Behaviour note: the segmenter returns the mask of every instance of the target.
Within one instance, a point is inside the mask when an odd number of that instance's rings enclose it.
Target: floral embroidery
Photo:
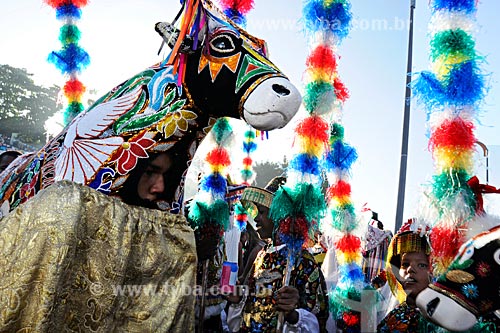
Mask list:
[[[134,137],[127,142],[124,142],[119,149],[115,152],[114,156],[118,156],[114,158],[113,157],[112,161],[117,161],[117,170],[119,174],[124,175],[126,174],[136,166],[138,158],[146,158],[149,156],[146,150],[154,145],[155,141],[148,137],[146,137],[147,131],[143,131],[138,135]]]
[[[193,120],[197,118],[196,113],[188,110],[179,110],[171,113],[158,123],[157,128],[158,131],[163,133],[165,138],[168,138],[173,135],[181,136],[183,132],[187,131],[189,125],[197,124],[197,123]]]
[[[464,295],[468,298],[473,299],[477,298],[479,295],[477,286],[476,286],[473,284],[467,284],[463,286],[462,287],[462,291]]]
[[[491,268],[489,264],[483,261],[480,261],[477,266],[476,271],[479,276],[484,278],[488,276]]]
[[[38,180],[38,177],[39,173],[35,173],[33,176],[32,180],[28,183],[25,184],[21,187],[20,192],[21,203],[25,202],[30,198],[34,196],[36,192],[36,188],[35,187]]]

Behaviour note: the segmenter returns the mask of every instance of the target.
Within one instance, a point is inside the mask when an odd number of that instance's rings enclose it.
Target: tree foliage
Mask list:
[[[45,141],[45,137],[44,122],[57,111],[57,94],[61,89],[55,85],[49,88],[36,85],[32,78],[32,74],[30,74],[24,69],[15,68],[8,65],[0,65],[0,133],[7,135],[14,133],[18,133],[18,137],[21,141],[32,144],[39,144]]]
[[[254,185],[260,187],[265,187],[268,182],[273,178],[277,176],[285,175],[286,165],[287,163],[285,159],[283,163],[266,161],[261,163],[256,163],[253,169],[256,174],[256,177]]]

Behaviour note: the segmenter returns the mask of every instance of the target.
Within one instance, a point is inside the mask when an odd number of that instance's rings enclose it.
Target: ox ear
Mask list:
[[[166,43],[172,50],[178,39],[180,32],[173,24],[166,22],[159,22],[155,24],[155,30],[159,33],[163,40],[163,43]],[[189,54],[194,52],[193,47],[193,38],[189,36],[185,36],[179,49],[179,52]],[[196,49],[201,45],[197,45]],[[200,42],[197,44],[201,44]]]

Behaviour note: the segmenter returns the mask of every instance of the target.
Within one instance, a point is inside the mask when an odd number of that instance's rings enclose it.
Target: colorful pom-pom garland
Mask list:
[[[434,274],[441,274],[451,262],[459,247],[465,240],[465,233],[471,220],[475,216],[476,199],[467,182],[471,177],[474,165],[473,156],[476,139],[474,133],[475,126],[473,121],[477,116],[478,109],[486,93],[485,77],[480,68],[483,59],[475,51],[475,43],[472,33],[475,27],[477,0],[434,0],[429,3],[431,11],[431,19],[429,27],[430,37],[430,51],[431,71],[422,71],[412,85],[416,98],[426,108],[430,131],[429,148],[433,155],[435,170],[432,183],[432,189],[424,196],[430,200],[430,211],[422,213],[432,225],[431,242],[433,250]]]
[[[78,79],[78,74],[90,64],[90,58],[87,52],[82,48],[78,44],[81,34],[75,23],[81,18],[81,8],[87,5],[87,0],[44,0],[44,2],[56,9],[56,18],[64,22],[60,30],[59,40],[63,43],[61,51],[52,51],[48,57],[48,61],[54,64],[64,75],[68,75],[69,79],[64,86],[63,90],[64,94],[67,99],[68,104],[63,116],[63,121],[64,125],[68,124],[74,117],[85,109],[81,101],[86,88]]]
[[[326,174],[329,186],[325,195],[329,213],[321,223],[321,229],[326,236],[334,239],[334,248],[339,266],[339,280],[335,288],[329,291],[330,310],[338,326],[347,331],[360,331],[362,318],[359,309],[354,310],[351,302],[360,302],[364,289],[369,288],[365,282],[362,270],[361,243],[360,238],[351,233],[358,227],[354,206],[351,200],[351,188],[349,181],[351,167],[357,158],[356,150],[344,141],[344,128],[341,123],[343,105],[349,96],[349,92],[339,78],[337,67],[339,57],[336,53],[338,47],[349,32],[352,17],[350,1],[341,0],[325,1],[321,0],[305,0],[303,8],[303,17],[306,31],[309,35],[312,47],[306,62],[306,77],[308,81],[305,86],[304,106],[310,116],[297,127],[298,144],[302,151],[291,160],[291,173],[299,176],[299,181],[308,181],[312,184],[320,180],[320,174]],[[335,119],[329,125],[324,119]],[[373,302],[363,303],[372,308]],[[314,232],[314,224],[310,226]]]
[[[216,231],[216,237],[221,237],[224,231],[228,230],[230,213],[229,206],[225,198],[227,191],[227,169],[231,163],[227,149],[233,137],[233,132],[227,118],[219,118],[214,125],[208,135],[207,139],[213,140],[213,147],[207,154],[205,159],[208,167],[200,183],[199,189],[189,206],[188,219],[196,232],[202,232],[206,230]]]

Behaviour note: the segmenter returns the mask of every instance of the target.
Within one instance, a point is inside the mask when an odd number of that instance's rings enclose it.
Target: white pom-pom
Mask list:
[[[474,18],[464,12],[452,11],[439,10],[434,13],[431,18],[428,29],[430,34],[433,35],[441,31],[461,29],[462,30],[469,34],[475,33],[477,31],[476,22]]]

